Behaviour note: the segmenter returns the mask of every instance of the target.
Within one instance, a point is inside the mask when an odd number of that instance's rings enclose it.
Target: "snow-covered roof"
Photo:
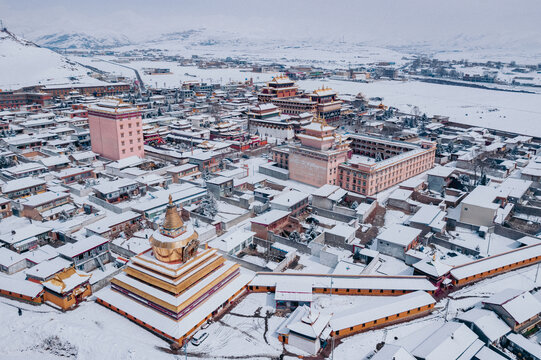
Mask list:
[[[391,243],[403,246],[407,246],[411,243],[420,235],[422,231],[418,229],[411,227],[406,226],[399,224],[393,224],[381,233],[382,234],[377,235],[377,239]]]
[[[318,311],[313,309],[305,305],[297,308],[290,316],[295,320],[286,325],[290,331],[315,340],[320,336],[328,325],[331,315],[329,314],[322,314]]]
[[[9,267],[21,261],[25,261],[25,257],[22,255],[6,248],[2,247],[1,249],[0,247],[0,266]]]
[[[536,244],[534,245],[526,246],[496,255],[481,259],[453,268],[450,272],[453,277],[458,280],[502,267],[525,260],[540,256],[541,256],[541,244]]]
[[[445,214],[438,206],[434,205],[423,204],[417,212],[408,219],[408,221],[425,225],[430,225],[433,221],[438,220],[442,221]]]
[[[531,186],[533,182],[531,181],[514,178],[509,177],[500,185],[500,189],[502,189],[505,193],[509,193],[509,196],[518,199],[522,198]]]
[[[83,239],[81,239],[74,243],[68,243],[58,248],[57,249],[58,253],[65,256],[69,258],[73,258],[81,254],[108,242],[108,239],[98,235],[93,235]]]
[[[167,172],[172,173],[178,173],[186,171],[194,168],[198,165],[186,163],[188,164],[185,164],[169,168],[167,171]]]
[[[0,241],[4,242],[8,244],[12,245],[17,243],[37,236],[48,232],[52,229],[44,224],[37,225],[33,223],[28,224],[21,228],[18,228],[12,232],[6,233],[0,235]]]
[[[386,343],[370,360],[387,360],[391,359],[396,360],[415,360],[415,358],[406,350],[403,347],[396,345]]]
[[[93,186],[93,189],[98,192],[104,194],[112,193],[119,190],[120,189],[125,187],[137,185],[137,183],[135,180],[124,178],[123,178],[113,181],[108,181],[102,182],[99,184],[95,186]]]
[[[511,333],[506,336],[508,340],[517,345],[525,351],[539,359],[540,357],[541,359],[541,346],[527,339],[523,336],[519,334],[513,333]]]
[[[484,345],[482,342],[478,343],[478,336],[464,324],[456,322],[447,322],[425,339],[416,347],[411,352],[416,358],[429,359],[453,360],[458,359],[471,347],[477,348],[474,354]]]
[[[94,223],[87,225],[86,229],[96,234],[102,234],[110,230],[110,228],[116,225],[132,220],[139,218],[142,215],[132,211],[128,211],[120,214],[111,214],[104,218]]]
[[[393,315],[405,312],[419,307],[423,307],[436,302],[432,296],[423,291],[417,291],[410,293],[395,297],[382,305],[378,304],[360,308],[349,309],[338,313],[333,316],[330,322],[333,331],[344,329],[387,317]]]
[[[24,280],[2,275],[0,275],[0,289],[9,292],[26,296],[33,298],[37,297],[43,290],[43,286],[39,284],[30,281]]]
[[[264,225],[269,225],[289,215],[289,211],[275,210],[271,210],[259,216],[258,216],[251,219],[251,223],[256,223]]]
[[[397,189],[396,189],[389,195],[388,199],[391,199],[399,201],[404,201],[410,198],[413,193],[413,191],[405,189],[399,188]]]
[[[49,191],[47,191],[42,193],[30,196],[21,200],[22,204],[30,207],[34,207],[51,202],[55,200],[67,198],[71,195],[64,193],[60,193]]]
[[[474,308],[468,311],[457,315],[457,319],[464,322],[473,323],[492,343],[511,331],[510,327],[492,311],[478,308]]]
[[[89,281],[92,274],[88,274],[84,272],[79,271],[74,268],[69,269],[64,271],[57,274],[52,278],[46,281],[42,282],[44,288],[51,290],[59,294],[68,293],[84,283]]]
[[[286,278],[280,280],[276,283],[275,298],[276,301],[287,301],[308,302],[312,302],[313,297],[312,294],[312,284],[307,282],[303,282],[299,283]]]
[[[55,166],[63,164],[68,164],[71,162],[70,161],[66,155],[60,155],[58,156],[52,156],[45,158],[41,159],[40,161],[43,165],[48,167]]]
[[[425,274],[427,274],[435,278],[438,278],[446,274],[450,271],[452,267],[432,258],[429,256],[424,259],[412,265],[414,268]]]
[[[43,179],[41,179],[34,177],[26,177],[19,179],[11,180],[2,185],[2,193],[8,193],[23,189],[24,189],[36,186],[43,185],[46,183]]]
[[[499,191],[493,188],[485,186],[479,185],[469,194],[463,199],[462,204],[466,205],[470,205],[495,209],[499,208],[499,204],[495,203],[496,198],[503,195]]]
[[[228,252],[234,249],[241,244],[255,235],[257,233],[239,228],[235,230],[227,232],[223,235],[209,242],[209,246]]]
[[[483,301],[486,304],[495,304],[499,305],[519,324],[520,324],[541,313],[541,303],[530,292],[522,292],[517,295],[517,291],[514,289],[508,289],[494,295],[494,296]]]
[[[284,192],[277,196],[272,200],[270,201],[271,209],[273,205],[288,208],[294,206],[298,203],[303,201],[307,199],[309,195],[305,193],[296,190],[292,190],[288,192]]]
[[[284,279],[295,282],[298,284],[305,283],[312,284],[312,288],[329,288],[332,280],[333,288],[354,289],[361,289],[404,290],[413,291],[418,290],[433,291],[437,288],[424,276],[400,276],[348,275],[291,273],[269,273],[259,272],[249,285],[255,286],[272,287]]]
[[[26,275],[32,277],[40,279],[47,279],[57,273],[72,266],[72,262],[62,258],[57,257],[50,260],[44,261],[37,265],[30,268],[25,271]]]
[[[443,166],[436,166],[427,172],[427,175],[433,176],[446,178],[450,176],[455,170],[455,168]]]

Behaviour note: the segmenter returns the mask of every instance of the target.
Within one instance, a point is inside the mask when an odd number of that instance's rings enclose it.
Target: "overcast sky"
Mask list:
[[[161,33],[197,28],[204,28],[214,31],[225,31],[258,37],[269,36],[273,38],[345,38],[343,40],[398,45],[402,43],[443,42],[458,38],[466,42],[470,38],[484,37],[489,41],[520,41],[527,42],[541,35],[541,0],[463,0],[442,1],[426,0],[374,0],[370,1],[352,0],[310,0],[273,0],[269,1],[249,0],[228,1],[210,0],[187,1],[157,0],[103,0],[81,1],[55,0],[0,0],[0,17],[11,30],[28,37],[59,32],[85,32],[90,34],[117,33],[123,34],[134,40],[155,36]]]

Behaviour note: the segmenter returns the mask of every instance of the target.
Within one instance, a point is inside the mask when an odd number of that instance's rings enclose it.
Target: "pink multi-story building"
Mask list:
[[[338,165],[347,160],[349,149],[349,141],[343,140],[335,137],[335,127],[330,126],[322,119],[318,119],[303,128],[305,132],[297,135],[301,142],[301,145],[290,145],[286,147],[275,148],[273,152],[273,157],[279,167],[289,168],[289,175],[290,179],[295,180],[318,187],[327,184],[338,185],[337,177],[338,175]]]
[[[105,99],[97,103],[90,105],[88,109],[88,120],[90,132],[92,151],[110,160],[117,160],[132,156],[144,157],[144,150],[141,112],[130,104],[124,103],[120,100],[114,99]]]
[[[354,155],[346,162],[339,165],[339,186],[346,190],[369,196],[377,193],[432,168],[434,164],[436,146],[434,142],[421,140],[417,143],[410,143],[357,134],[350,134],[351,146]]]

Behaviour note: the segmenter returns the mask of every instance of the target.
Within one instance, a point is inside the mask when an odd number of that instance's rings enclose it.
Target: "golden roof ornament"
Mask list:
[[[182,227],[184,224],[177,210],[175,205],[173,203],[172,196],[170,193],[169,197],[169,201],[166,212],[165,217],[164,224],[163,222],[162,228],[166,230],[176,230]]]

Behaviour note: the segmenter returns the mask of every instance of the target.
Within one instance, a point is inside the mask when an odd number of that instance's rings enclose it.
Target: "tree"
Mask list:
[[[213,219],[217,215],[218,211],[216,200],[214,197],[213,193],[208,193],[202,201],[198,209],[200,214],[206,217]]]
[[[444,151],[443,146],[442,147],[441,142],[438,142],[436,146],[436,156],[441,156]]]
[[[300,242],[301,241],[301,237],[299,233],[295,230],[289,234],[289,240],[296,242]]]
[[[447,152],[451,153],[449,154],[453,153],[454,147],[454,145],[452,141],[448,143],[447,148]]]

